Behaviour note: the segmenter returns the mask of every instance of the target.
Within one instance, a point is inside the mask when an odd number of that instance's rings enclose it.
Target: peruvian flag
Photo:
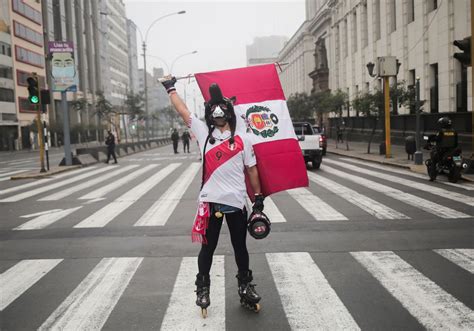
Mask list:
[[[194,74],[206,102],[210,99],[209,86],[214,83],[218,84],[224,96],[228,98],[235,96],[236,100],[234,107],[237,119],[237,125],[236,132],[242,134],[246,132],[251,138],[256,156],[262,192],[266,196],[281,191],[299,187],[308,187],[308,180],[305,162],[295,133],[279,78],[274,64],[268,64],[213,72]]]

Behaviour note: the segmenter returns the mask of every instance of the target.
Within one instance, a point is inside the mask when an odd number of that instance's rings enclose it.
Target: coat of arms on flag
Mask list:
[[[304,159],[296,137],[276,68],[273,64],[268,64],[213,72],[194,74],[206,102],[210,99],[209,86],[213,83],[217,83],[226,97],[236,96],[234,107],[237,119],[237,132],[242,133],[246,132],[252,141],[256,157],[263,194],[267,196],[273,193],[294,188],[308,186],[308,179]]]

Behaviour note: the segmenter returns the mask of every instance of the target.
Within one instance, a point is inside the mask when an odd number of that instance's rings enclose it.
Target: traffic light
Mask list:
[[[461,40],[454,40],[453,45],[457,47],[464,52],[462,53],[455,53],[453,57],[460,61],[463,65],[467,66],[471,66],[472,63],[471,58],[471,37],[468,37]]]
[[[30,103],[36,105],[40,103],[40,93],[39,89],[38,80],[36,76],[31,76],[27,78],[28,89],[29,95],[28,100],[29,98]]]

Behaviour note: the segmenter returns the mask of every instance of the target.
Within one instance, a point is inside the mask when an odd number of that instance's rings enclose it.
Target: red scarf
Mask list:
[[[200,202],[198,208],[193,227],[192,232],[192,242],[198,242],[203,244],[207,244],[206,231],[208,227],[210,215],[210,207],[208,202]]]

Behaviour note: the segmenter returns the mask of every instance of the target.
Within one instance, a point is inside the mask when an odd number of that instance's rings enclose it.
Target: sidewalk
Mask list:
[[[424,174],[428,177],[425,164],[415,166],[414,161],[408,159],[404,146],[396,145],[392,145],[392,157],[388,159],[383,155],[379,155],[379,142],[372,143],[371,148],[371,154],[367,154],[367,150],[368,142],[359,142],[349,141],[349,150],[346,149],[346,143],[339,143],[336,147],[336,141],[332,139],[328,139],[327,153],[368,161],[391,166],[408,169],[414,172]],[[463,174],[463,179],[470,182],[474,182],[474,174]],[[429,151],[423,150],[423,162],[429,158]],[[471,154],[463,153],[465,155],[469,155]]]

